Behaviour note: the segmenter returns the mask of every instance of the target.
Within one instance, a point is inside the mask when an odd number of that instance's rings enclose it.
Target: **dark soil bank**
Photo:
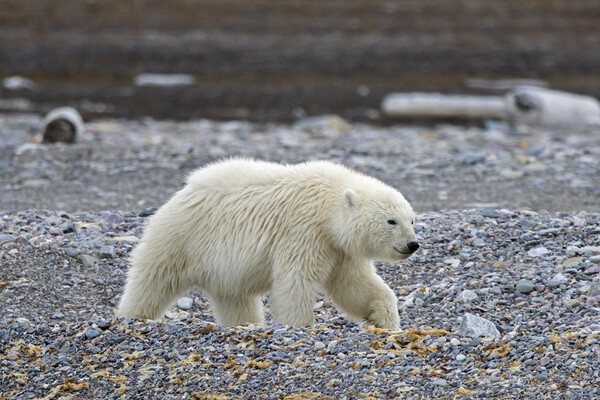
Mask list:
[[[291,119],[303,114],[337,113],[350,118],[375,117],[369,110],[378,107],[383,96],[390,91],[427,90],[466,91],[466,78],[536,78],[548,81],[552,87],[600,96],[600,39],[600,2],[593,0],[510,0],[501,2],[416,0],[398,2],[379,0],[286,1],[258,0],[240,1],[192,0],[118,2],[113,0],[44,2],[33,0],[1,0],[0,23],[0,77],[19,74],[36,80],[36,90],[1,91],[0,110],[19,108],[37,112],[68,103],[87,113],[122,116],[149,115],[159,118],[210,118]],[[146,72],[191,74],[197,83],[188,86],[165,88],[133,86],[134,76]],[[7,98],[27,98],[30,104],[5,102]]]

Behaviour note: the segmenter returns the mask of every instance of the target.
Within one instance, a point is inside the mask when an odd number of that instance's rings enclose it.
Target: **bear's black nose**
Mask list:
[[[409,242],[407,245],[408,248],[410,252],[414,252],[419,249],[420,246],[418,242]]]

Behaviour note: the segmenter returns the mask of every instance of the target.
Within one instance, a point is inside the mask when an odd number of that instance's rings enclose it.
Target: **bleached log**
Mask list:
[[[527,127],[549,129],[564,129],[572,131],[586,131],[592,129],[600,129],[600,104],[597,99],[587,96],[565,92],[534,87],[521,87],[506,95],[507,120],[517,131]]]
[[[385,97],[381,106],[383,114],[389,117],[412,119],[413,118],[434,118],[479,119],[501,119],[505,118],[505,100],[503,96],[448,95],[436,93],[395,93]]]
[[[494,80],[478,78],[470,78],[466,80],[466,86],[470,88],[489,90],[504,92],[524,86],[542,87],[544,88],[548,87],[548,83],[545,81],[534,79],[498,79]]]
[[[44,143],[53,143],[58,142],[73,143],[84,133],[84,123],[78,111],[71,107],[60,107],[49,112],[42,121],[42,135]]]

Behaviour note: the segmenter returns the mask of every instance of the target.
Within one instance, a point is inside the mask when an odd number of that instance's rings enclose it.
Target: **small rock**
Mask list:
[[[529,280],[520,280],[516,285],[515,290],[521,293],[526,294],[532,292],[534,289],[534,283]]]
[[[547,374],[541,373],[535,375],[535,379],[541,382],[544,382],[548,380],[548,378]]]
[[[102,258],[115,258],[116,256],[116,250],[114,246],[110,245],[104,245],[100,248],[99,255]]]
[[[63,319],[65,316],[65,314],[61,312],[54,312],[52,315],[52,319]]]
[[[331,130],[341,132],[349,132],[351,128],[349,124],[342,118],[336,115],[324,115],[322,116],[313,116],[300,119],[294,123],[294,128],[302,131]]]
[[[559,273],[555,275],[547,282],[547,287],[553,288],[557,287],[563,284],[568,284],[571,280],[562,274]]]
[[[460,342],[458,339],[454,338],[450,340],[450,345],[453,346],[457,346],[461,343]]]
[[[148,217],[154,214],[157,210],[157,208],[155,207],[150,207],[152,208],[148,208],[139,213],[139,216],[142,217]]]
[[[455,358],[456,361],[464,361],[466,358],[466,356],[462,354],[458,354]]]
[[[593,263],[598,264],[600,264],[600,255],[598,255],[590,257],[590,261]]]
[[[444,263],[449,265],[453,268],[458,268],[460,264],[460,260],[459,259],[451,258],[446,258],[448,259],[444,259]]]
[[[587,296],[590,297],[600,296],[600,281],[598,280],[597,280],[592,283],[587,292]]]
[[[478,299],[478,295],[474,292],[470,290],[464,290],[457,296],[457,300],[462,302],[465,303],[469,303]]]
[[[188,310],[192,308],[193,303],[193,299],[192,299],[189,297],[182,297],[177,300],[177,307],[183,310]]]
[[[520,241],[525,243],[532,242],[536,240],[535,236],[534,236],[530,233],[523,233],[519,238]]]
[[[327,351],[330,352],[337,346],[338,342],[337,340],[332,340],[327,346]]]
[[[474,338],[481,337],[488,337],[497,338],[501,337],[500,333],[492,322],[488,320],[474,315],[469,313],[467,313],[463,316],[461,324],[458,330],[458,334],[462,336],[466,336]]]
[[[85,335],[87,339],[93,339],[99,336],[100,336],[100,332],[94,329],[91,328],[86,331]]]
[[[110,226],[124,222],[124,220],[122,216],[118,214],[111,213],[107,213],[107,214],[102,215],[102,222],[105,224]]]
[[[0,245],[4,244],[5,243],[14,242],[16,239],[16,237],[12,235],[8,234],[0,234]]]
[[[588,297],[586,300],[586,305],[590,307],[594,307],[599,304],[600,304],[600,296],[594,296],[592,297]]]
[[[499,286],[495,286],[491,288],[490,287],[489,293],[496,295],[500,295],[502,294],[502,290]]]
[[[439,378],[435,378],[432,383],[437,386],[445,386],[447,385],[447,381],[445,379]]]
[[[537,257],[542,256],[549,253],[549,250],[546,248],[542,246],[541,246],[528,250],[528,255],[531,257]]]
[[[321,350],[325,348],[326,348],[326,346],[323,342],[319,341],[316,341],[313,346],[316,350]]]
[[[502,217],[503,215],[499,211],[492,209],[483,209],[481,212],[482,216],[488,218],[492,218],[497,219]]]
[[[33,246],[34,247],[40,247],[47,244],[51,244],[53,242],[47,238],[43,235],[39,235],[29,240],[29,244]]]
[[[11,351],[7,353],[5,359],[11,361],[15,361],[19,359],[19,356],[17,352],[15,352]]]
[[[581,257],[572,257],[564,260],[563,265],[567,266],[572,265],[578,264],[584,261],[583,260]]]
[[[578,253],[581,254],[588,256],[600,255],[600,246],[586,246],[578,249]]]
[[[328,387],[339,387],[342,383],[343,382],[339,379],[332,379],[325,385]]]
[[[581,305],[581,302],[577,299],[567,299],[563,301],[563,304],[568,307],[577,307]]]
[[[458,158],[458,162],[461,164],[468,165],[474,165],[485,162],[486,158],[486,154],[479,152],[469,152],[462,155]]]
[[[592,265],[585,269],[584,273],[588,275],[591,275],[600,273],[600,265]]]
[[[475,238],[472,243],[474,247],[485,247],[485,241],[483,239],[479,238]]]
[[[116,242],[120,242],[135,243],[139,242],[139,238],[135,236],[131,235],[127,235],[129,236],[124,236],[114,237],[109,240]]]
[[[72,247],[70,247],[65,250],[65,251],[68,256],[72,257],[76,257],[80,254],[80,250]]]
[[[92,267],[96,265],[99,261],[98,259],[94,257],[89,255],[83,254],[82,256],[81,254],[81,259],[85,267],[91,268]]]

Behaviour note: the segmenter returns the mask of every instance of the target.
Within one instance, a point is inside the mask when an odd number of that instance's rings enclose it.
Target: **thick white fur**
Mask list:
[[[263,322],[261,295],[270,291],[270,308],[276,323],[306,327],[314,322],[313,308],[318,290],[324,290],[338,306],[350,316],[382,328],[399,329],[396,295],[376,273],[371,259],[395,261],[409,257],[406,244],[417,240],[411,225],[415,215],[409,204],[399,192],[379,181],[330,162],[318,161],[286,166],[273,163],[243,159],[232,159],[213,164],[192,173],[185,186],[151,217],[139,244],[133,252],[126,287],[117,312],[118,316],[157,319],[163,316],[166,308],[189,288],[197,286],[209,296],[218,324],[229,325]],[[397,220],[397,225],[388,224],[389,219]]]

